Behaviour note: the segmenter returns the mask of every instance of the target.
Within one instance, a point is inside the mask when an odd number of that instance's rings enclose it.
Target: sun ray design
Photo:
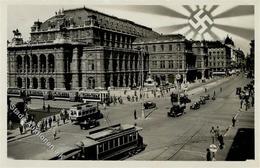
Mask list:
[[[166,26],[155,28],[156,31],[166,33],[166,34],[174,32],[183,28],[189,25],[186,23],[184,24],[180,24],[176,25]]]
[[[187,19],[189,17],[172,9],[168,8],[164,6],[158,5],[98,5],[98,7],[102,7],[115,9],[120,10],[125,10],[137,12],[153,14],[158,15],[167,16],[171,17]]]
[[[237,6],[221,13],[215,16],[214,15],[214,19],[219,18],[239,16],[249,15],[253,15],[254,13],[254,6],[252,5],[240,5],[238,6]]]
[[[221,29],[225,31],[239,36],[248,40],[250,40],[254,38],[254,30],[252,29],[238,27],[225,25],[215,24],[214,26],[217,28]]]
[[[211,37],[216,40],[221,40],[219,36],[211,30],[208,31],[208,32]]]

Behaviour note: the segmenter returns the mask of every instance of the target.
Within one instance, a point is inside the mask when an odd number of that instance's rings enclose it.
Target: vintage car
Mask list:
[[[204,96],[201,96],[199,101],[200,105],[202,105],[206,104],[206,100]]]
[[[210,100],[210,95],[208,94],[206,95],[204,95],[205,100]]]
[[[193,103],[190,107],[190,109],[196,110],[200,108],[200,103],[198,102]]]
[[[191,101],[188,97],[188,95],[181,95],[180,98],[180,103],[183,104],[190,103]]]
[[[84,121],[79,123],[81,129],[86,129],[84,130],[89,129],[96,127],[100,125],[99,121],[98,121],[94,119],[87,119],[89,120],[84,120]]]
[[[187,107],[183,104],[179,105],[173,105],[170,110],[170,112],[168,112],[168,116],[171,117],[177,117],[183,115],[184,111],[184,109]]]
[[[156,107],[156,103],[149,101],[144,103],[144,108],[147,109],[151,109]]]

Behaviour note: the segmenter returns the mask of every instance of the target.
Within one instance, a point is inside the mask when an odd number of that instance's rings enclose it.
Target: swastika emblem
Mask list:
[[[211,29],[212,26],[214,22],[213,21],[213,17],[211,15],[205,8],[201,9],[197,8],[197,10],[196,10],[192,13],[191,14],[190,18],[188,20],[189,23],[191,28],[193,29],[193,31],[200,33],[202,35]]]

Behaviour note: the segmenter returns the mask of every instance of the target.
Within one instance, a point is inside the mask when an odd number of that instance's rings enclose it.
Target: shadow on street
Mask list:
[[[255,157],[255,152],[254,147],[255,149],[254,140],[254,129],[250,128],[239,128],[237,132],[231,147],[226,159],[228,161],[244,161],[248,159],[254,159]]]

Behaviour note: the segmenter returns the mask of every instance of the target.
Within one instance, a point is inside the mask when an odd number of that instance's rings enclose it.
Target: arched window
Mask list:
[[[53,78],[49,78],[49,88],[50,90],[54,90],[55,86],[54,79]]]
[[[48,62],[49,70],[50,72],[54,72],[54,68],[55,64],[54,59],[54,55],[53,54],[49,54],[48,57]]]
[[[30,58],[27,54],[24,58],[24,63],[26,68],[27,66],[27,71],[31,70],[30,69]]]
[[[16,59],[16,64],[17,62],[16,66],[17,64],[17,72],[20,72],[21,71],[23,67],[22,66],[22,58],[19,54]]]
[[[17,86],[18,88],[22,88],[22,79],[23,78],[19,77],[17,79]]]
[[[38,79],[34,77],[32,80],[33,84],[33,89],[37,89],[38,87]]]
[[[40,57],[40,72],[45,72],[46,70],[46,56],[43,54],[41,54]]]
[[[42,77],[41,80],[41,89],[45,89],[46,87],[46,82],[45,78]]]
[[[38,70],[38,59],[37,55],[32,55],[32,70],[35,72],[39,71]]]

